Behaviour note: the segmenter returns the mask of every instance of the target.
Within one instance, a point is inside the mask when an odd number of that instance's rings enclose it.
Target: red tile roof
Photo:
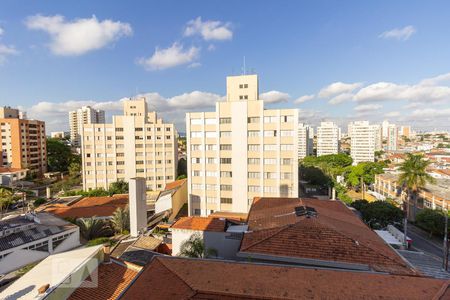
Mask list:
[[[87,218],[95,216],[101,217],[105,217],[112,216],[115,211],[119,208],[125,208],[128,204],[128,195],[115,195],[111,197],[87,197],[82,199],[74,204],[69,206],[65,205],[57,204],[50,204],[45,207],[44,211],[54,214],[62,218]]]
[[[177,222],[172,225],[171,228],[178,229],[183,229],[201,231],[207,231],[224,232],[226,223],[226,221],[224,218],[202,217],[194,216],[189,217],[184,217],[180,218]]]
[[[405,274],[414,275],[419,273],[411,267],[388,245],[374,232],[368,227],[349,209],[340,201],[319,200],[315,199],[280,198],[255,198],[249,213],[248,224],[248,231],[244,234],[239,253],[247,257],[253,254],[267,255],[273,257],[288,257],[300,259],[318,260],[349,264],[358,264],[367,266],[376,271],[397,274]],[[317,217],[296,216],[294,208],[298,206],[306,206],[314,208],[317,212]]]
[[[138,274],[140,267],[136,266],[129,267],[131,265],[118,261],[112,259],[110,264],[100,264],[94,272],[70,295],[69,300],[83,300],[87,299],[92,300],[101,300],[118,299],[119,296]],[[94,281],[96,277],[99,281]]]
[[[165,190],[169,190],[181,187],[183,185],[186,183],[187,179],[181,179],[170,183],[167,183],[165,187]]]
[[[447,299],[450,295],[447,281],[421,277],[392,275],[371,273],[304,268],[300,267],[231,262],[222,261],[165,257],[154,257],[150,265],[142,271],[135,281],[125,292],[121,299],[226,299],[407,299],[411,300],[426,299]]]

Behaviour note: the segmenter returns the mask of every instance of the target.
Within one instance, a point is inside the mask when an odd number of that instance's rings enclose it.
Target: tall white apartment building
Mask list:
[[[70,137],[73,147],[81,147],[81,136],[83,129],[83,124],[88,124],[105,123],[105,112],[102,110],[96,110],[89,106],[83,106],[83,107],[74,111],[69,112],[70,133]]]
[[[188,152],[188,176],[189,214],[200,215],[208,215],[215,211],[224,211],[246,213],[249,209],[253,198],[257,196],[272,197],[298,197],[298,109],[264,109],[264,102],[259,99],[258,79],[257,75],[227,76],[227,92],[226,101],[216,102],[216,111],[210,112],[186,113],[186,125]]]
[[[389,126],[392,125],[388,122],[390,121],[385,120],[382,123],[382,137],[383,139],[387,139],[388,138],[388,134]]]
[[[380,125],[372,125],[367,121],[357,121],[352,123],[351,150],[351,156],[355,165],[361,162],[371,162],[375,161],[375,151],[381,150],[382,144],[382,134]]]
[[[313,153],[313,129],[311,126],[301,123],[299,123],[298,128],[298,159],[302,159],[307,156],[311,156]]]
[[[156,112],[148,112],[145,98],[124,101],[124,115],[114,116],[111,124],[84,124],[82,138],[83,186],[85,190],[100,188],[108,189],[111,183],[120,180],[128,180],[135,177],[146,177],[146,187],[150,190],[160,190],[164,188],[166,183],[175,181],[177,172],[177,133],[173,124],[165,123],[157,116]]]
[[[340,128],[333,122],[321,122],[320,126],[317,129],[317,156],[327,155],[332,154],[338,154],[340,149]]]
[[[389,151],[395,151],[397,150],[398,132],[397,126],[394,124],[390,124],[387,129],[388,129],[387,136],[387,144],[386,149]]]

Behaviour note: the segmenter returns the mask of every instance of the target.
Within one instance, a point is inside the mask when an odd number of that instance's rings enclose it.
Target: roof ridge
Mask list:
[[[443,297],[445,293],[449,286],[450,282],[449,280],[446,280],[441,287],[434,297],[433,296],[432,300],[436,300],[443,299]]]
[[[297,224],[298,223],[293,223],[295,224],[289,224],[279,227],[279,229],[273,233],[274,234],[269,235],[263,239],[257,241],[253,243],[242,249],[240,249],[244,251],[254,246],[273,237],[273,236],[290,227]],[[269,229],[265,229],[254,231],[252,232],[261,232],[271,230],[275,228],[267,228]]]

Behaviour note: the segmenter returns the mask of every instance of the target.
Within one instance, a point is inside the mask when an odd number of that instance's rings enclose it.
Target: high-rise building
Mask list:
[[[69,111],[70,134],[70,138],[73,146],[77,148],[81,146],[81,136],[83,129],[83,124],[88,124],[105,123],[105,112],[102,110],[96,110],[89,106],[83,106],[83,107],[74,111]]]
[[[304,157],[313,155],[313,129],[311,126],[301,123],[299,123],[298,128],[298,157],[299,159],[303,159]]]
[[[45,122],[37,120],[24,119],[25,115],[18,110],[8,107],[0,107],[0,127],[1,131],[0,140],[0,167],[7,167],[21,169],[28,169],[30,173],[40,176],[47,171],[47,158],[46,143]]]
[[[354,164],[361,162],[373,162],[375,159],[375,151],[381,150],[382,144],[382,134],[380,125],[373,125],[369,124],[369,121],[357,121],[352,123],[351,150],[351,155]]]
[[[389,151],[395,151],[397,150],[398,132],[397,128],[395,124],[390,124],[388,127],[387,141],[387,145],[386,149]]]
[[[165,123],[157,116],[156,112],[148,112],[145,98],[124,101],[124,115],[114,116],[111,124],[84,124],[82,138],[83,186],[85,190],[100,188],[107,189],[111,183],[120,180],[128,180],[135,177],[146,177],[146,187],[150,190],[162,190],[167,183],[175,180],[177,172],[177,133],[173,124]]]
[[[257,75],[227,76],[227,99],[216,103],[216,110],[211,112],[186,113],[186,125],[188,152],[188,174],[189,214],[200,215],[208,215],[214,211],[247,212],[255,196],[278,197],[285,195],[289,197],[298,197],[298,109],[264,109],[264,102],[259,99],[258,79]]]
[[[407,138],[409,138],[411,134],[411,126],[399,126],[398,129],[398,136],[403,136]]]
[[[317,156],[327,155],[332,154],[338,154],[340,149],[339,141],[340,139],[340,129],[335,123],[331,122],[321,122],[320,126],[317,129]]]
[[[382,123],[382,138],[384,139],[388,138],[388,132],[390,124],[387,120],[384,120]]]

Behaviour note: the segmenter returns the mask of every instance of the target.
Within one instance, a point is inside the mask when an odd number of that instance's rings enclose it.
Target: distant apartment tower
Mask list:
[[[340,139],[340,129],[335,123],[331,122],[321,122],[320,126],[317,129],[317,156],[327,155],[332,154],[338,154],[340,149],[339,141]]]
[[[391,151],[395,151],[397,150],[398,132],[397,126],[394,124],[390,124],[387,129],[387,143],[386,150]]]
[[[401,137],[403,136],[409,138],[411,135],[411,126],[399,126],[398,129],[398,136]]]
[[[264,109],[264,102],[259,99],[258,79],[257,75],[227,76],[227,95],[225,101],[217,102],[215,112],[186,113],[186,125],[188,152],[188,178],[189,214],[200,215],[208,215],[215,211],[222,211],[247,213],[255,196],[276,197],[284,196],[289,197],[298,197],[298,109]]]
[[[82,137],[83,185],[85,190],[100,188],[108,189],[111,183],[120,180],[128,180],[135,177],[144,177],[146,181],[146,188],[150,190],[163,190],[167,182],[175,181],[177,172],[177,133],[173,124],[165,123],[157,116],[156,112],[148,112],[145,98],[124,101],[124,115],[114,116],[111,124],[84,124]]]
[[[84,124],[88,124],[105,123],[105,112],[102,110],[96,110],[89,106],[83,106],[83,107],[74,111],[69,111],[70,133],[70,137],[73,147],[81,147],[81,136]]]
[[[301,123],[299,123],[298,128],[298,157],[299,159],[303,159],[304,157],[313,155],[313,129],[311,126]]]
[[[392,125],[386,120],[385,119],[382,123],[381,128],[382,126],[382,137],[383,139],[387,139],[388,137],[389,126]]]
[[[16,109],[8,107],[0,107],[0,127],[1,131],[0,140],[0,167],[7,167],[21,169],[28,169],[30,173],[40,176],[47,171],[47,158],[46,143],[45,122],[37,120],[29,120],[24,118],[25,114]]]
[[[367,121],[357,121],[352,123],[351,150],[351,155],[354,164],[362,162],[371,162],[375,161],[375,151],[381,150],[382,144],[382,134],[380,125],[372,125]]]

